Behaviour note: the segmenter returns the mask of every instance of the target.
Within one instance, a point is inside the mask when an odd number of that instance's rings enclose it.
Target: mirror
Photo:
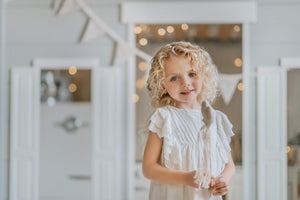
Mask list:
[[[288,200],[298,200],[300,197],[300,126],[299,122],[300,116],[300,102],[299,104],[300,92],[299,88],[300,82],[300,69],[293,68],[287,72],[287,131],[287,139],[288,145],[286,150],[288,154],[288,173],[287,171],[288,177]]]
[[[158,49],[162,46],[173,41],[188,41],[201,47],[207,51],[211,56],[218,69],[221,77],[224,74],[242,74],[242,24],[138,24],[135,26],[136,40],[136,47],[153,56]],[[214,103],[213,107],[225,113],[233,125],[233,130],[235,134],[232,138],[231,146],[233,159],[237,168],[235,178],[232,184],[231,194],[226,197],[233,200],[241,199],[242,181],[241,177],[242,175],[242,121],[243,117],[242,110],[242,98],[243,84],[241,79],[237,84],[230,102],[226,103],[220,94]],[[146,121],[150,114],[154,112],[154,108],[151,107],[149,98],[145,86],[147,63],[137,57],[136,60],[136,136],[136,164],[141,167],[144,140],[141,132],[144,131]],[[144,185],[149,182],[140,175],[137,180],[144,180],[145,184],[140,181],[136,191],[137,199],[148,199],[148,187]]]

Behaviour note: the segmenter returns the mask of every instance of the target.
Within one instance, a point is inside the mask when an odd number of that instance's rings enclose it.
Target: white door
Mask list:
[[[268,67],[258,68],[257,96],[258,100],[257,104],[258,110],[257,109],[258,121],[257,149],[258,163],[258,174],[257,178],[258,188],[257,186],[258,194],[258,200],[287,200],[287,175],[286,136],[286,94],[284,88],[285,88],[286,80],[285,72],[278,70],[280,68]]]
[[[10,163],[9,192],[10,200],[38,200],[38,174],[39,169],[38,165],[39,133],[39,129],[38,108],[39,102],[38,77],[34,68],[24,67],[12,69],[11,84],[11,108],[10,139]]]
[[[121,169],[125,167],[125,164],[121,165],[121,115],[122,117],[121,102],[125,100],[122,98],[121,71],[117,68],[97,68],[93,74],[92,80],[93,84],[92,93],[94,109],[92,110],[93,114],[93,129],[94,127],[93,136],[93,156],[92,200],[118,200],[122,198],[120,196],[122,180],[120,176],[125,177],[121,173]]]
[[[121,94],[123,94],[121,79],[121,71],[117,68],[94,68],[92,74],[92,112],[93,134],[92,185],[92,200],[117,200],[121,199],[121,191],[122,183],[121,172],[125,165],[121,166],[121,117],[124,113],[121,109],[121,103],[124,99]],[[40,95],[40,70],[27,67],[21,68],[13,68],[11,78],[11,108],[10,165],[9,192],[10,200],[38,200],[39,194],[39,134],[39,127],[40,121],[39,117]]]

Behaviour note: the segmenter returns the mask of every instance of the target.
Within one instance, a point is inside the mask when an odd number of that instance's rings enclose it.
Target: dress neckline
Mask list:
[[[177,110],[185,111],[189,111],[198,112],[202,113],[201,109],[189,108],[178,108],[174,106],[168,105],[169,108]]]

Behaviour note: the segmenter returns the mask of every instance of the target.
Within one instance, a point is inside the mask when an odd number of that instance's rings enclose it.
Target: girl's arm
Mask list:
[[[182,184],[197,188],[198,188],[198,186],[194,181],[195,171],[188,172],[176,170],[173,170],[160,165],[158,162],[160,157],[161,151],[162,150],[163,138],[159,138],[156,133],[154,133],[150,131],[144,153],[143,162],[143,173],[146,178],[162,183],[169,184]]]
[[[215,191],[213,194],[216,195],[224,195],[228,193],[229,189],[229,185],[235,173],[235,167],[234,163],[232,159],[231,152],[229,152],[228,155],[228,163],[226,164],[224,169],[222,173],[217,177],[216,178],[213,187]]]

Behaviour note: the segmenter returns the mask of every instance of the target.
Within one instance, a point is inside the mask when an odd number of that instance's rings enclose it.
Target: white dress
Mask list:
[[[224,113],[215,110],[207,103],[202,106],[202,111],[197,109],[181,109],[171,106],[165,106],[157,109],[150,119],[149,130],[156,133],[160,138],[163,137],[163,145],[160,160],[161,165],[171,169],[187,171],[198,170],[196,169],[210,170],[212,175],[216,178],[224,169],[225,165],[228,161],[228,154],[231,150],[230,145],[231,136],[233,136],[232,125]],[[206,189],[199,190],[185,185],[167,184],[151,181],[149,200],[221,200],[222,196],[214,196]]]

